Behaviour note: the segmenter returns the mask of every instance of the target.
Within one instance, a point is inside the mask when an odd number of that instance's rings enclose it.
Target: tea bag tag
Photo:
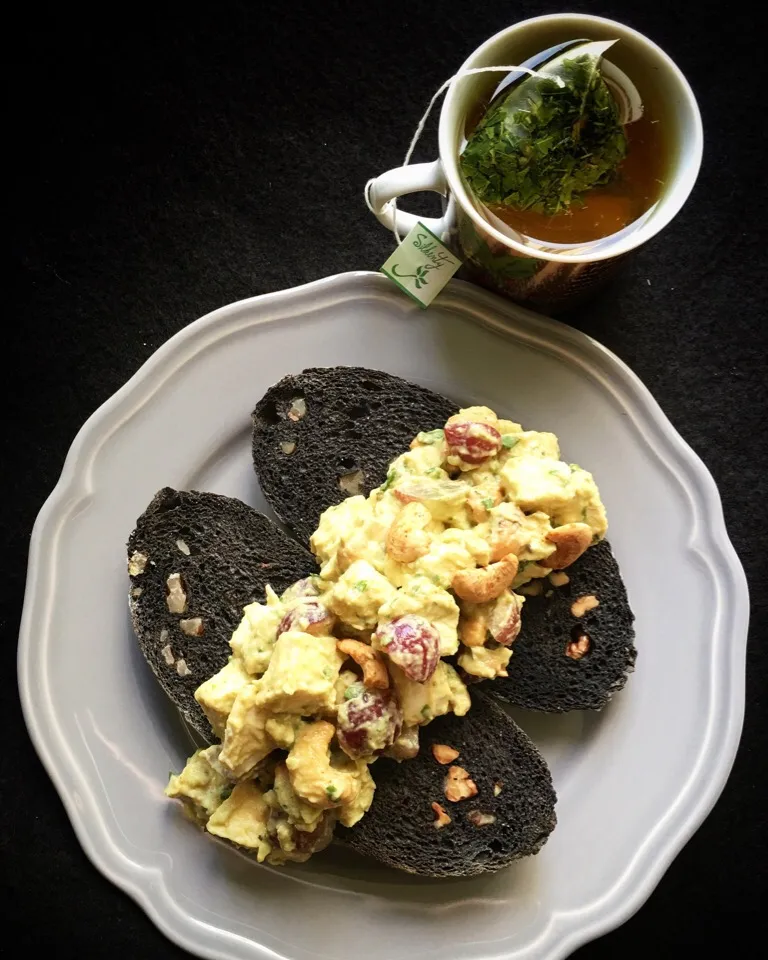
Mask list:
[[[379,270],[416,302],[422,309],[426,309],[454,275],[462,263],[422,222],[418,221]]]

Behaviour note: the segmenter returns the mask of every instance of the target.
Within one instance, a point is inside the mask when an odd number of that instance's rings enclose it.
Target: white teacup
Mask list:
[[[676,215],[688,197],[696,181],[702,157],[703,133],[699,109],[692,91],[681,71],[657,45],[633,29],[608,19],[580,14],[556,14],[530,19],[503,30],[485,42],[463,64],[445,95],[439,122],[439,160],[402,167],[384,173],[371,182],[367,196],[379,221],[403,237],[419,220],[458,251],[473,279],[520,302],[551,312],[571,305],[596,286],[625,255],[653,237]],[[459,167],[459,153],[463,144],[468,113],[498,85],[504,74],[488,73],[460,76],[461,72],[472,68],[516,64],[558,43],[579,38],[620,41],[610,50],[610,61],[641,85],[642,96],[664,123],[669,157],[666,179],[655,207],[632,229],[626,229],[592,246],[568,249],[538,248],[514,238],[484,217],[470,197]],[[442,218],[420,218],[394,207],[393,198],[420,191],[435,191],[447,198]]]

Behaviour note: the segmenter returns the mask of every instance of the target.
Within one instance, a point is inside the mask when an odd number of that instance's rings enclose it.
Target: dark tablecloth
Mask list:
[[[396,4],[284,3],[191,5],[97,8],[86,15],[70,5],[14,7],[22,23],[5,35],[12,103],[5,150],[11,162],[13,301],[4,325],[2,625],[5,691],[0,700],[5,738],[0,754],[3,824],[0,833],[5,944],[17,935],[27,952],[39,946],[55,957],[182,957],[135,904],[94,869],[80,849],[65,813],[26,736],[15,690],[15,652],[29,534],[37,512],[56,481],[76,430],[170,335],[215,306],[351,269],[377,269],[391,251],[390,238],[362,205],[366,178],[400,163],[415,124],[432,92],[482,40],[513,21],[557,9],[533,2],[477,5],[459,2]],[[765,189],[764,43],[742,5],[616,1],[570,7],[623,20],[657,41],[682,67],[700,100],[706,133],[704,168],[691,199],[670,227],[632,259],[602,296],[567,319],[615,351],[644,380],[682,435],[704,459],[720,487],[729,531],[750,575],[753,605],[745,729],[737,762],[717,807],[672,865],[643,909],[619,929],[577,952],[581,959],[710,956],[719,938],[765,921],[766,808],[765,771],[767,713],[766,534],[766,235],[759,191]],[[431,159],[436,149],[433,122],[415,159]]]

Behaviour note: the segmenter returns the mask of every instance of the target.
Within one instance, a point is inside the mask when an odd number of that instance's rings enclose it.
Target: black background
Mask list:
[[[23,22],[5,35],[11,102],[5,125],[11,207],[14,301],[4,324],[2,625],[5,689],[0,698],[5,742],[0,750],[2,898],[6,944],[19,934],[26,949],[47,948],[58,957],[182,957],[127,896],[109,884],[87,861],[24,730],[13,681],[28,539],[37,512],[56,481],[76,429],[172,334],[217,305],[351,269],[377,269],[390,252],[390,238],[362,205],[365,179],[400,163],[415,124],[431,94],[482,40],[512,22],[559,8],[530,2],[284,3],[211,4],[196,14],[190,5],[100,8],[86,16],[67,5],[15,7]],[[646,383],[680,432],[706,462],[721,489],[729,533],[748,570],[753,604],[745,731],[733,773],[714,812],[678,857],[646,905],[620,929],[578,951],[579,960],[710,955],[735,928],[756,930],[766,909],[766,613],[766,339],[765,166],[765,55],[755,23],[734,5],[630,0],[569,6],[620,20],[651,36],[678,62],[700,98],[706,137],[704,166],[691,200],[669,228],[633,258],[609,289],[567,319],[617,352]],[[431,159],[436,149],[432,123],[416,159]]]

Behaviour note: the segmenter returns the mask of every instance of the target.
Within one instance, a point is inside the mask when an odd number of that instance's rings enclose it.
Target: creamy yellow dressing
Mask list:
[[[222,744],[195,753],[180,775],[172,777],[165,793],[180,800],[208,831],[254,852],[258,859],[276,863],[306,859],[329,843],[335,822],[354,825],[371,806],[375,785],[367,767],[383,752],[400,758],[417,750],[418,728],[451,711],[462,717],[472,704],[460,672],[483,680],[505,675],[524,610],[519,588],[548,575],[570,536],[584,545],[603,539],[607,527],[605,511],[592,475],[577,465],[562,462],[556,435],[526,430],[483,407],[471,407],[448,420],[445,429],[421,433],[391,465],[385,483],[367,496],[354,495],[324,512],[310,542],[321,572],[277,595],[268,587],[265,603],[248,604],[230,642],[232,655],[226,666],[197,689],[196,697]],[[456,656],[455,666],[441,658]]]
[[[315,636],[297,631],[288,631],[280,635],[275,643],[272,658],[264,674],[255,684],[257,691],[254,703],[272,713],[311,716],[321,714],[335,706],[335,683],[345,658],[338,652],[335,638],[331,636]]]
[[[232,786],[229,773],[218,761],[221,746],[215,745],[203,750],[198,750],[189,760],[180,774],[171,776],[165,791],[166,796],[183,801],[186,810],[193,818],[204,824],[232,792]]]
[[[469,674],[485,679],[492,679],[499,676],[507,676],[506,668],[512,655],[512,650],[503,646],[499,646],[494,649],[490,649],[484,645],[480,647],[464,647],[462,652],[458,659],[458,666]]]
[[[470,710],[471,701],[466,687],[452,666],[445,661],[441,661],[432,677],[424,683],[419,683],[407,678],[399,668],[394,665],[390,667],[390,673],[401,704],[404,725],[425,725],[435,718],[450,712],[463,716]]]
[[[259,862],[267,859],[272,850],[268,832],[269,809],[260,788],[253,781],[235,785],[230,795],[209,818],[206,825],[207,831],[213,835],[224,839],[255,853]]]

